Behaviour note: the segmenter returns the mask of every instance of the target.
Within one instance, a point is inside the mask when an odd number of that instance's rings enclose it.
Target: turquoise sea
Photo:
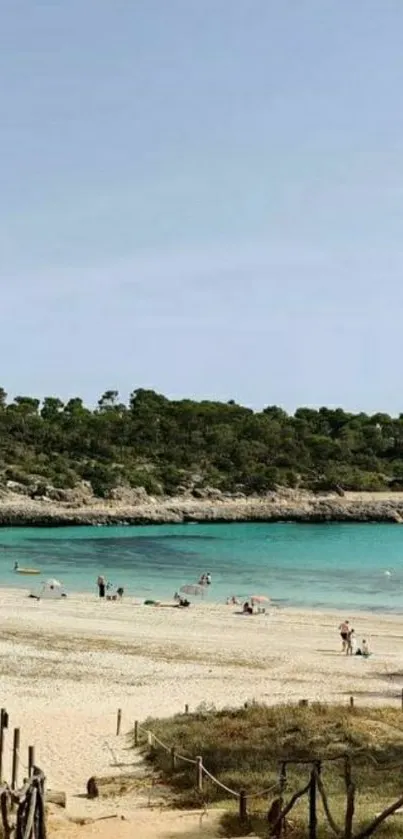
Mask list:
[[[96,577],[102,572],[116,587],[123,585],[126,593],[141,598],[169,598],[182,584],[196,582],[201,573],[211,571],[213,583],[206,595],[209,601],[221,602],[233,594],[243,597],[254,594],[267,594],[280,604],[292,606],[403,612],[403,526],[375,524],[341,525],[260,524],[196,524],[137,527],[87,527],[52,529],[28,528],[6,528],[0,530],[0,585],[34,588],[42,581],[53,576],[62,581],[69,592],[96,592]],[[16,560],[20,565],[41,568],[41,577],[23,577],[12,572]]]

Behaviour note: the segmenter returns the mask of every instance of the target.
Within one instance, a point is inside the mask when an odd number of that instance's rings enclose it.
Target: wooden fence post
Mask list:
[[[34,825],[34,821],[35,817],[38,789],[37,787],[31,787],[31,791],[29,797],[29,805],[28,814],[26,818],[24,833],[23,835],[29,839],[32,837],[32,832]]]
[[[349,699],[350,707],[352,710],[354,707],[354,697],[352,696],[350,696],[350,701]]]
[[[10,839],[12,831],[12,827],[9,820],[9,814],[11,803],[9,790],[4,790],[0,797],[0,805],[4,838],[5,839]]]
[[[241,821],[244,822],[247,820],[247,802],[246,793],[245,789],[240,791],[239,802],[239,816]]]
[[[134,746],[137,747],[138,747],[138,721],[136,720],[134,724]]]
[[[35,747],[33,746],[29,746],[28,749],[28,777],[31,778],[33,771],[33,770],[35,763]]]
[[[189,712],[189,705],[187,704],[185,704],[185,714],[188,714]]]
[[[283,763],[281,766],[280,776],[279,783],[279,812],[280,814],[283,807],[284,801],[284,792],[286,788],[287,780],[287,764]],[[285,825],[284,821],[280,821],[278,835],[280,839],[283,833],[283,829]]]
[[[19,761],[20,735],[20,728],[14,728],[13,747],[12,770],[12,779],[11,786],[14,791],[17,786],[18,777]]]
[[[198,792],[202,792],[203,788],[203,767],[202,756],[196,756],[196,785]]]
[[[0,712],[0,781],[4,780],[3,779],[3,764],[4,742],[5,736],[4,732],[8,727],[8,715],[6,709],[2,708]]]
[[[311,776],[309,792],[309,839],[316,839],[317,835],[317,822],[316,801],[317,785],[316,772],[314,767],[311,772]]]
[[[401,696],[401,706],[403,712],[403,689],[402,687]]]
[[[117,722],[116,735],[119,736],[121,728],[122,712],[122,711],[120,708],[117,713]]]
[[[172,746],[171,749],[170,753],[171,755],[171,770],[174,771],[176,767],[176,750],[174,746]]]

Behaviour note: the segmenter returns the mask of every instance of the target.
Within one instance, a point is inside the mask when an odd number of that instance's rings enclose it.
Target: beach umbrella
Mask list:
[[[202,586],[198,584],[185,584],[180,589],[180,593],[181,593],[193,596],[204,596],[204,590]]]
[[[250,598],[251,600],[257,603],[270,602],[270,598],[268,596],[264,595],[252,595]]]

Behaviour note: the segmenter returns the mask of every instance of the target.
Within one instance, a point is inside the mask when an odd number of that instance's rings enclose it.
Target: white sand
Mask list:
[[[303,698],[347,702],[351,693],[359,704],[399,703],[403,669],[403,618],[394,616],[328,614],[276,609],[270,615],[248,617],[237,614],[237,607],[199,605],[189,609],[143,607],[130,602],[114,603],[79,597],[57,602],[29,600],[24,592],[0,589],[1,638],[1,703],[10,713],[10,728],[21,727],[21,760],[24,767],[29,743],[36,746],[36,762],[45,770],[52,788],[66,790],[74,803],[74,794],[84,792],[87,779],[93,774],[110,774],[114,762],[131,765],[133,757],[124,737],[115,737],[117,708],[123,708],[123,732],[150,715],[166,715],[183,710],[186,702],[192,710],[202,703],[223,707],[254,699],[273,703]],[[374,654],[369,660],[341,656],[337,627],[343,617],[349,617],[359,636],[369,638]],[[9,776],[12,730],[7,734],[6,769]]]

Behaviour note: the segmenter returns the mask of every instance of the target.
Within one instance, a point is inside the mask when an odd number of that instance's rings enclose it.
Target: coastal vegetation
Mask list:
[[[238,804],[223,789],[205,777],[202,794],[195,789],[195,766],[178,760],[173,770],[171,752],[160,747],[158,741],[150,754],[144,742],[145,752],[158,778],[170,787],[173,803],[180,807],[222,805],[229,808],[222,824],[231,836],[251,832],[268,837],[267,811],[274,794],[257,799],[252,797],[254,793],[271,787],[278,781],[284,761],[321,761],[321,778],[326,791],[334,820],[342,827],[346,805],[344,755],[350,755],[352,777],[356,790],[354,835],[372,821],[374,816],[402,796],[401,775],[403,764],[403,716],[400,709],[386,708],[347,708],[343,705],[314,705],[307,707],[251,705],[238,709],[211,710],[201,707],[196,713],[164,719],[148,719],[143,726],[155,734],[160,742],[176,749],[176,753],[192,759],[199,754],[209,772],[225,786],[235,791],[245,790],[250,796],[248,807],[249,818],[246,827],[239,824],[237,814]],[[286,769],[286,786],[283,798],[287,800],[308,781],[311,766],[290,762]],[[290,835],[297,837],[307,836],[308,801],[304,797],[290,814],[292,829]],[[402,816],[395,816],[380,826],[376,832],[376,836],[403,836]],[[321,803],[318,799],[318,837],[332,836]]]
[[[0,485],[29,485],[37,495],[45,494],[48,485],[64,490],[72,489],[86,481],[96,496],[111,497],[118,486],[143,488],[149,495],[176,495],[189,492],[201,498],[208,487],[224,493],[262,494],[281,486],[319,490],[378,490],[403,487],[403,414],[395,419],[386,414],[349,413],[339,408],[299,408],[290,416],[281,407],[269,406],[258,412],[231,402],[172,400],[151,390],[137,389],[130,396],[128,404],[123,403],[115,390],[106,391],[92,410],[77,397],[64,402],[56,397],[46,397],[43,401],[29,396],[18,396],[11,401],[0,387]]]

